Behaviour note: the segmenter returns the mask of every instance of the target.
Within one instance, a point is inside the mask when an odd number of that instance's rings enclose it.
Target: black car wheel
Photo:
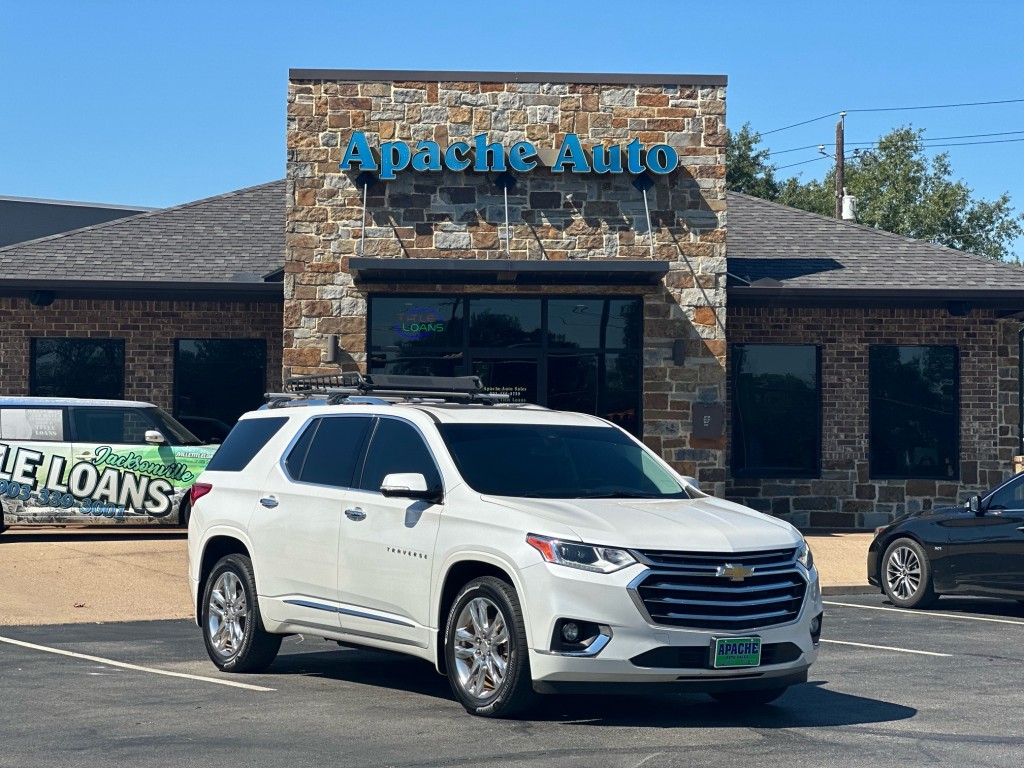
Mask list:
[[[895,605],[902,608],[923,608],[934,603],[937,598],[933,588],[931,565],[924,550],[918,542],[908,538],[900,538],[891,543],[887,549],[883,558],[881,570],[881,580],[886,594]]]

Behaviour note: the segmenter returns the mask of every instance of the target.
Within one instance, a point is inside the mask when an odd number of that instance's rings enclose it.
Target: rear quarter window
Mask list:
[[[65,441],[63,410],[59,408],[0,408],[0,440]]]
[[[207,466],[207,471],[242,471],[252,459],[281,428],[288,421],[287,417],[262,418],[246,419],[238,422],[228,435]]]

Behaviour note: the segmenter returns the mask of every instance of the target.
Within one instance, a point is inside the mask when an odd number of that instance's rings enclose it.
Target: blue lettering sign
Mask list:
[[[567,134],[563,141],[557,157],[551,169],[555,173],[563,173],[567,163],[572,173],[583,173],[590,172],[591,168],[578,136],[574,134]]]
[[[378,171],[377,166],[364,133],[360,131],[353,133],[340,164],[341,170],[351,170],[353,164],[359,164],[359,171]]]

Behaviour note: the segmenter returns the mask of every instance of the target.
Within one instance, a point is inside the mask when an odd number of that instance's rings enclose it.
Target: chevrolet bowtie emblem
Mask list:
[[[754,568],[748,568],[741,565],[727,564],[718,567],[716,574],[719,577],[728,578],[732,581],[741,581],[754,574]]]

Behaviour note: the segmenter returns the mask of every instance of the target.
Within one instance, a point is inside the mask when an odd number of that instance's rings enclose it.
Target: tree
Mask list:
[[[993,201],[973,198],[970,187],[964,181],[952,178],[952,170],[946,152],[929,157],[923,140],[924,130],[902,126],[881,137],[872,149],[857,152],[846,160],[844,180],[847,191],[857,198],[858,221],[868,226],[997,259],[1011,257],[1011,242],[1024,234],[1024,215],[1015,214],[1009,196],[1005,193]],[[757,148],[761,138],[747,124],[728,141],[727,160],[735,163],[736,171],[727,168],[726,184],[728,188],[828,216],[834,213],[834,169],[821,181],[802,182],[794,176],[780,183],[775,177],[775,166],[768,162],[769,151]]]

